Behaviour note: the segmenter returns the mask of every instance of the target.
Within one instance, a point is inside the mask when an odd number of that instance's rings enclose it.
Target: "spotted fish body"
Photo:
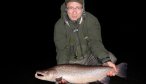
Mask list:
[[[104,84],[107,84],[107,81],[104,80],[107,78],[107,73],[112,70],[113,70],[113,68],[106,66],[89,66],[85,65],[71,64],[61,64],[63,65],[58,65],[48,69],[39,71],[36,72],[35,77],[41,80],[52,81],[50,82],[55,82],[57,81],[55,80],[60,78],[65,80],[70,83],[88,83],[92,82],[99,81]],[[117,65],[118,72],[114,74],[116,74],[116,75],[124,78],[126,77],[126,73],[127,65],[126,63],[119,63],[121,64]]]

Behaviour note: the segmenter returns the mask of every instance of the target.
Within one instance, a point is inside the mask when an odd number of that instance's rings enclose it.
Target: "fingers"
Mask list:
[[[110,61],[106,63],[108,64],[108,66],[113,68],[114,69],[110,71],[106,74],[109,76],[115,76],[116,72],[117,74],[117,69],[115,64]]]
[[[107,74],[107,76],[115,76],[115,71],[109,71]]]
[[[115,71],[116,73],[117,71],[117,69],[114,63],[113,67]]]

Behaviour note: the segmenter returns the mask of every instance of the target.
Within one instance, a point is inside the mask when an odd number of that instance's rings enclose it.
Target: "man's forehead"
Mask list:
[[[82,5],[78,3],[74,2],[70,2],[65,6],[70,7],[82,7]]]
[[[83,4],[83,0],[65,0],[65,2],[66,4],[70,2],[76,2],[81,4],[82,5]]]

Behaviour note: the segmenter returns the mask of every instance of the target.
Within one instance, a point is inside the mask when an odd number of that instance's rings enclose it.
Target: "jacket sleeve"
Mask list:
[[[89,22],[88,26],[88,30],[89,40],[89,44],[91,51],[94,56],[98,57],[98,59],[100,59],[102,63],[104,63],[108,61],[110,61],[110,56],[109,58],[108,52],[105,48],[102,42],[101,31],[101,27],[99,22],[97,18],[91,15],[90,18],[88,16],[88,24]]]
[[[57,64],[63,64],[68,63],[68,54],[67,56],[69,49],[68,48],[66,36],[66,31],[63,25],[63,21],[59,20],[55,25],[54,34],[54,40],[56,48],[57,55],[56,58]]]

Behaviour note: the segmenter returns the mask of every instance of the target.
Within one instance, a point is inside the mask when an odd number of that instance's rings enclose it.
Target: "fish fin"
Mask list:
[[[69,82],[67,81],[61,77],[60,78],[56,78],[56,82],[60,84],[65,84]]]
[[[103,84],[101,82],[97,80],[97,81],[86,83],[89,84]]]
[[[109,84],[110,80],[110,77],[106,77],[104,78],[100,81],[100,82],[104,84]]]
[[[127,78],[127,63],[121,63],[117,65],[117,67],[118,71],[116,75],[123,78]]]
[[[58,82],[60,82],[62,79],[62,77],[61,77],[54,79]]]

